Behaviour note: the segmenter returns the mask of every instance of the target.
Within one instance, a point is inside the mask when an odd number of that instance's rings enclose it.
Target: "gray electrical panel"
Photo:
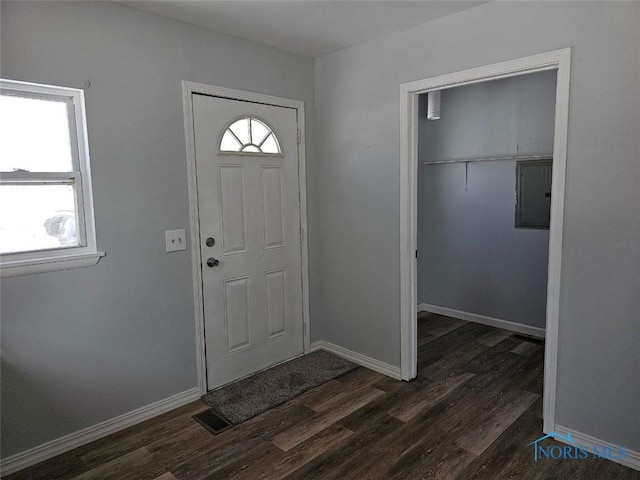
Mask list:
[[[516,201],[515,228],[530,228],[549,229],[550,223],[551,190],[552,180],[552,158],[547,159],[518,161],[516,165]]]

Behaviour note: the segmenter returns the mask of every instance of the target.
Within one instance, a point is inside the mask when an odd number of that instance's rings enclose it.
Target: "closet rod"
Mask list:
[[[532,155],[528,156],[513,156],[491,157],[472,158],[464,159],[451,160],[431,161],[423,161],[422,163],[426,165],[433,164],[460,163],[467,163],[487,161],[514,160],[518,161],[523,160],[532,160],[553,159],[552,155]]]

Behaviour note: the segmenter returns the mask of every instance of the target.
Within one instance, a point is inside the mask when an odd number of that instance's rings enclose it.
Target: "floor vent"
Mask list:
[[[532,343],[538,344],[542,344],[544,343],[544,339],[527,335],[523,334],[516,334],[512,336],[514,338]]]
[[[228,421],[218,415],[211,409],[202,412],[192,417],[195,420],[208,430],[215,435],[220,433],[224,431],[232,426]]]

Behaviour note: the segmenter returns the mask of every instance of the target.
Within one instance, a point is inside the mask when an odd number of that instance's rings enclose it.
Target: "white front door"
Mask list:
[[[297,113],[295,109],[203,95],[193,94],[193,107],[198,203],[200,223],[207,378],[207,389],[212,389],[301,354],[303,350],[303,336],[300,225],[300,207],[298,175]]]

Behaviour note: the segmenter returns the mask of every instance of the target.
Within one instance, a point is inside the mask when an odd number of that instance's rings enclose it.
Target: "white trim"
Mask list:
[[[560,301],[564,212],[569,111],[571,50],[568,48],[557,52],[557,75],[553,162],[552,181],[552,193],[551,212],[548,269],[545,353],[544,376],[543,409],[544,432],[549,433],[555,430],[555,413],[557,382],[557,369]]]
[[[302,286],[303,330],[303,352],[307,354],[310,350],[310,317],[309,294],[309,261],[307,231],[307,195],[306,172],[306,157],[305,153],[306,145],[305,141],[306,135],[305,125],[304,102],[298,102],[297,112],[298,128],[298,147],[299,169],[298,173],[299,179],[299,198],[301,238]]]
[[[487,316],[457,310],[440,306],[423,303],[417,306],[419,312],[423,311],[437,314],[472,322],[486,325],[516,332],[541,338],[545,338],[545,329],[531,326]]]
[[[419,313],[424,312],[428,312],[427,305],[429,305],[425,303],[421,303],[417,305],[417,312]]]
[[[312,343],[310,347],[310,351],[323,350],[333,353],[366,368],[398,380],[401,380],[401,375],[400,368],[361,354],[329,342],[320,340]]]
[[[417,249],[417,179],[418,157],[418,124],[417,120],[418,104],[418,94],[415,94],[401,85],[400,140],[400,318],[401,350],[401,375],[403,380],[410,380],[417,375],[417,267],[415,253]]]
[[[305,132],[305,117],[303,101],[284,98],[187,81],[182,82],[187,167],[189,199],[190,227],[190,236],[195,314],[197,370],[198,384],[201,394],[207,393],[206,354],[204,330],[204,303],[202,291],[202,284],[199,211],[196,175],[195,144],[193,122],[193,94],[201,94],[295,109],[297,114],[297,127],[300,134],[298,148],[298,172],[300,203],[301,253],[303,333],[303,352],[308,354],[310,347],[309,282],[308,258],[307,223]]]
[[[5,458],[0,461],[0,471],[3,476],[10,474],[99,439],[154,417],[201,398],[199,389],[195,387],[185,391],[97,424]]]
[[[190,230],[190,239],[192,267],[192,280],[194,296],[197,374],[199,393],[203,396],[207,390],[205,346],[204,339],[204,322],[201,261],[198,204],[198,197],[195,158],[195,142],[193,124],[193,116],[192,89],[184,80],[182,84],[183,92],[183,106],[184,114],[188,188],[189,196]]]
[[[96,265],[101,257],[105,256],[105,252],[97,252],[86,254],[74,254],[40,259],[5,262],[0,272],[0,278],[18,276],[53,271],[72,269]]]
[[[553,160],[553,168],[547,299],[544,392],[544,433],[554,431],[557,375],[558,331],[560,299],[561,262],[567,150],[571,48],[554,51],[402,84],[400,88],[400,302],[401,363],[402,379],[409,380],[417,375],[417,339],[416,324],[417,268],[414,253],[417,247],[417,107],[418,95],[436,89],[447,88],[553,69],[557,70],[556,104]]]
[[[569,428],[556,424],[557,433],[563,434],[566,433],[570,434],[574,443],[591,449],[595,446],[599,447],[604,446],[615,446],[611,443]],[[624,459],[617,459],[611,458],[609,460],[631,468],[636,470],[640,470],[640,452],[630,450],[625,448],[627,455]],[[566,440],[561,437],[553,437],[557,440],[563,443],[569,444]],[[625,447],[622,444],[621,447]]]

